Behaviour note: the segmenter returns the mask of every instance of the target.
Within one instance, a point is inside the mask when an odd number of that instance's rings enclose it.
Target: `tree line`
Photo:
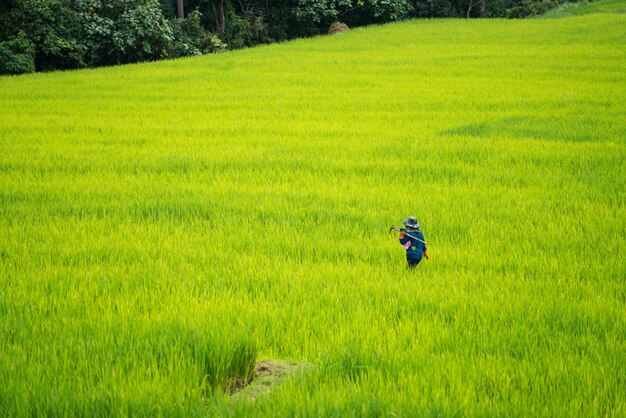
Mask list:
[[[16,74],[28,72],[103,66],[211,53],[327,33],[330,24],[340,21],[351,27],[383,23],[411,18],[461,17],[465,18],[496,17],[518,18],[540,14],[568,0],[0,0],[0,74]]]

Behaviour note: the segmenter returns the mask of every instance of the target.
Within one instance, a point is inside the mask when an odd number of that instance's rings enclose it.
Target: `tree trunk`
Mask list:
[[[479,9],[479,15],[482,19],[483,18],[485,17],[486,7],[486,0],[480,0]]]
[[[184,19],[184,13],[183,0],[178,0],[177,5],[178,3],[178,18],[182,19],[183,17]]]
[[[469,19],[470,17],[470,13],[473,7],[474,7],[474,3],[473,0],[470,0],[466,15],[466,18]]]
[[[225,36],[225,27],[224,4],[224,0],[213,0],[212,5],[213,3],[213,8],[214,12],[215,20],[216,31],[220,39],[224,40]]]

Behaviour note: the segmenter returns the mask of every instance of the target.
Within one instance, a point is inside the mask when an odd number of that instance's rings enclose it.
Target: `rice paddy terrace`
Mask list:
[[[525,416],[626,416],[626,192],[626,15],[623,0],[562,9],[552,18],[521,20],[416,20],[216,55],[139,65],[0,78],[0,383],[0,416],[123,416],[130,415],[339,416],[492,415]],[[388,228],[415,214],[428,241],[430,258],[412,272],[405,271],[404,251]],[[268,389],[254,389],[255,382],[267,382]]]

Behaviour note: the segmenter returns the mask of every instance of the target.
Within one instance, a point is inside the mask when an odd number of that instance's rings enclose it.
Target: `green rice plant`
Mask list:
[[[598,1],[595,13],[556,19],[508,20],[419,20],[353,30],[336,37],[321,37],[215,55],[138,65],[0,78],[0,383],[0,416],[325,416],[488,416],[621,416],[625,415],[626,273],[623,251],[626,241],[626,137],[625,16],[606,12]],[[230,395],[254,377],[254,362],[263,359],[311,364],[262,396]],[[388,228],[411,214],[419,218],[432,258],[410,273],[404,266],[404,252]]]
[[[603,0],[601,1],[575,3],[565,3],[539,17],[542,18],[557,18],[578,15],[584,15],[594,13],[626,13],[626,6],[622,0]]]

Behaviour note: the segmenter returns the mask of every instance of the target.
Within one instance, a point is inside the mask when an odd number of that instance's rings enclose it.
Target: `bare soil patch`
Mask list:
[[[256,363],[254,374],[249,382],[245,382],[240,380],[232,382],[228,392],[233,396],[244,397],[250,399],[254,399],[259,396],[268,394],[272,389],[280,384],[290,377],[296,375],[297,373],[313,369],[314,366],[309,363],[303,362],[276,360],[270,359],[265,359]]]

